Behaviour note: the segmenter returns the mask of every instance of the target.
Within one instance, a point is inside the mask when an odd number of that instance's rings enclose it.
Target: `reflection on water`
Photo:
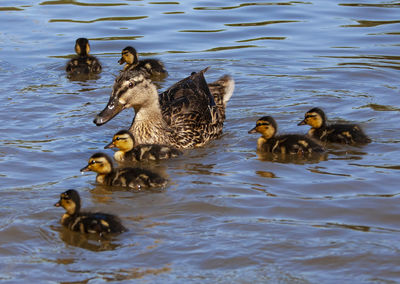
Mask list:
[[[74,282],[78,283],[132,281],[163,283],[201,282],[224,283],[228,282],[305,283],[321,282],[394,283],[400,279],[398,255],[399,215],[399,99],[399,3],[392,1],[368,1],[347,3],[343,1],[281,2],[254,1],[250,2],[218,3],[214,1],[87,1],[59,0],[30,3],[11,1],[1,4],[2,22],[0,58],[1,105],[0,176],[0,258],[6,265],[0,266],[0,280],[12,282]],[[139,192],[97,185],[94,174],[80,175],[79,170],[93,153],[101,150],[118,130],[130,127],[132,112],[124,112],[101,128],[91,122],[109,98],[115,78],[121,68],[117,63],[122,49],[129,45],[134,46],[143,58],[155,55],[165,63],[169,77],[157,83],[161,91],[193,72],[210,66],[206,81],[211,82],[228,73],[235,79],[236,89],[228,105],[223,137],[202,148],[185,151],[183,156],[172,160],[138,165],[160,173],[171,181],[163,190]],[[358,123],[373,140],[371,144],[361,147],[330,145],[325,155],[303,159],[298,157],[256,153],[256,141],[246,133],[256,119],[266,113],[285,123],[285,131],[305,134],[307,129],[295,126],[307,110],[317,106],[327,110],[331,119]],[[62,213],[52,207],[59,194],[69,188],[78,189],[90,207],[119,215],[130,232],[104,239],[68,231],[58,223]],[[73,43],[79,36],[91,39],[93,52],[103,65],[101,76],[80,81],[69,80],[65,73],[65,65],[73,50]]]

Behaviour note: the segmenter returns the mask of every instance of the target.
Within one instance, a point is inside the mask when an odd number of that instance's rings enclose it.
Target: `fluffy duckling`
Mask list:
[[[270,116],[265,116],[257,120],[256,126],[247,133],[254,133],[258,132],[262,135],[257,142],[257,150],[261,152],[265,152],[287,154],[300,154],[300,155],[313,153],[315,152],[319,153],[324,152],[323,148],[320,144],[309,138],[303,135],[293,134],[288,134],[276,136],[275,135],[277,131],[277,124],[275,120]]]
[[[96,57],[89,55],[90,47],[88,39],[84,38],[79,38],[76,40],[75,49],[77,55],[68,62],[66,67],[66,71],[70,77],[73,76],[84,75],[95,74],[99,74],[102,69],[101,65],[99,61]]]
[[[162,177],[156,173],[152,172],[148,170],[136,167],[131,167],[116,169],[114,169],[112,161],[110,157],[105,154],[101,153],[96,153],[90,157],[88,165],[80,170],[82,172],[92,171],[97,173],[96,181],[100,184],[110,186],[119,186],[132,188],[137,189],[155,187],[162,187],[167,184],[167,180]]]
[[[371,140],[363,131],[359,125],[353,124],[332,124],[328,125],[326,116],[322,109],[316,107],[311,109],[305,115],[305,119],[297,125],[309,125],[312,127],[308,132],[308,136],[312,138],[316,139],[325,143],[329,142],[354,145],[361,144],[366,144],[371,142]]]
[[[59,207],[63,207],[67,212],[62,216],[61,220],[61,224],[69,229],[73,231],[78,231],[82,233],[96,233],[101,235],[105,233],[121,233],[127,230],[121,223],[120,219],[116,216],[109,214],[98,212],[94,213],[88,212],[81,212],[81,200],[79,194],[76,190],[71,189],[64,192],[60,194],[60,200],[53,206]]]
[[[140,72],[136,71],[123,72],[117,77],[113,87],[113,92],[106,107],[96,116],[94,123],[99,126],[106,123],[123,110],[129,108],[134,108],[135,116],[129,130],[133,135],[137,144],[159,144],[171,146],[180,149],[204,146],[208,141],[221,137],[225,115],[225,108],[234,90],[234,80],[229,76],[224,76],[214,84],[222,86],[220,88],[214,87],[211,93],[203,74],[209,69],[206,68],[178,82],[159,95],[156,86],[150,80],[145,78]]]
[[[120,150],[114,153],[114,159],[119,162],[128,161],[136,161],[151,160],[155,161],[172,158],[176,157],[182,154],[182,152],[172,147],[166,145],[152,144],[143,144],[135,146],[135,141],[133,135],[129,131],[125,130],[121,130],[114,135],[112,142],[104,147],[105,149],[117,147]]]
[[[150,78],[154,76],[160,77],[164,77],[168,74],[165,68],[163,63],[159,60],[155,59],[146,59],[140,60],[137,52],[134,47],[128,46],[123,49],[121,53],[122,55],[118,62],[121,65],[125,63],[127,64],[123,67],[123,71],[133,70],[137,70],[141,72],[145,78]]]

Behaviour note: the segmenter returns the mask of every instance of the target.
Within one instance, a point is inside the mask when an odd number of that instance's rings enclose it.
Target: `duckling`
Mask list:
[[[276,136],[275,135],[277,131],[277,124],[275,120],[270,116],[265,116],[257,120],[256,126],[247,133],[261,133],[262,135],[257,142],[257,150],[261,152],[266,152],[286,154],[301,154],[299,155],[314,153],[319,153],[324,152],[324,148],[320,144],[313,140],[303,135],[295,134],[288,134]]]
[[[305,114],[305,118],[297,125],[305,125],[307,124],[311,126],[311,128],[308,132],[308,136],[318,140],[325,143],[328,142],[346,144],[354,145],[361,144],[367,144],[371,142],[371,140],[363,131],[359,125],[355,124],[332,124],[328,125],[326,116],[322,109],[317,107],[311,109]]]
[[[66,71],[70,77],[73,76],[84,75],[95,74],[99,74],[102,69],[101,65],[99,61],[96,57],[89,55],[90,47],[88,39],[84,38],[79,38],[76,40],[75,49],[77,55],[68,62],[66,67]]]
[[[136,49],[130,46],[128,46],[123,49],[121,53],[122,55],[118,62],[121,65],[126,63],[122,71],[137,70],[141,72],[145,78],[150,78],[154,76],[161,77],[166,77],[168,73],[167,72],[164,65],[160,60],[154,59],[146,59],[140,60]]]
[[[129,131],[125,130],[121,130],[114,135],[112,142],[105,146],[105,149],[117,147],[120,150],[114,153],[114,159],[119,162],[128,161],[134,161],[153,160],[153,161],[172,158],[178,156],[182,154],[182,152],[172,147],[166,145],[152,144],[143,144],[135,146],[135,141],[133,135]]]
[[[204,146],[208,141],[221,137],[225,115],[225,108],[234,90],[234,80],[229,76],[225,76],[215,83],[214,90],[212,94],[203,75],[209,69],[207,68],[199,72],[193,73],[188,77],[178,82],[159,95],[155,85],[138,71],[123,72],[117,77],[113,87],[113,92],[106,107],[96,116],[94,123],[98,126],[103,125],[124,109],[134,108],[135,116],[129,130],[133,135],[137,144],[160,144],[182,149]]]
[[[162,187],[167,184],[167,180],[155,173],[148,170],[136,167],[131,167],[114,169],[112,161],[110,157],[103,153],[95,153],[90,158],[87,166],[86,166],[79,171],[83,172],[92,171],[97,173],[96,181],[100,184],[110,186],[119,186],[137,189],[155,187]]]
[[[61,218],[61,224],[71,230],[83,233],[96,233],[101,235],[105,233],[121,233],[128,230],[121,224],[120,219],[116,216],[110,214],[98,212],[94,213],[88,212],[81,212],[81,200],[79,194],[76,190],[70,189],[60,194],[60,200],[53,206],[62,207],[67,211]]]

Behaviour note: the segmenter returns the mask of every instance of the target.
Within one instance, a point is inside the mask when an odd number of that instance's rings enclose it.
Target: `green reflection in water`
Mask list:
[[[372,21],[362,20],[358,20],[356,21],[360,24],[356,25],[343,25],[340,27],[374,27],[382,25],[392,24],[396,24],[400,23],[400,21]]]
[[[271,21],[253,22],[246,23],[228,24],[224,24],[227,26],[239,27],[244,26],[262,26],[274,24],[291,23],[299,22],[301,21],[291,20],[281,20],[279,21]]]
[[[251,6],[287,6],[301,4],[313,4],[310,2],[304,2],[294,1],[290,1],[288,2],[272,2],[250,3],[244,3],[236,6],[216,7],[195,7],[194,10],[227,10],[234,9]]]
[[[138,20],[148,18],[148,16],[139,16],[135,17],[110,17],[100,18],[93,20],[86,21],[82,21],[67,19],[52,19],[48,21],[50,22],[63,22],[82,23],[91,23],[105,21],[121,21]]]
[[[69,5],[86,6],[118,6],[129,5],[126,3],[86,3],[80,2],[73,0],[59,0],[55,1],[45,1],[39,4],[40,5],[65,5],[65,4]]]
[[[239,40],[235,42],[249,42],[253,41],[266,40],[284,40],[287,38],[285,37],[260,37],[256,38],[243,40]]]
[[[217,30],[181,30],[178,32],[185,32],[198,33],[196,32],[201,33],[208,33],[219,32],[226,31],[226,29],[219,29]]]
[[[23,11],[24,9],[13,7],[0,7],[0,11]]]

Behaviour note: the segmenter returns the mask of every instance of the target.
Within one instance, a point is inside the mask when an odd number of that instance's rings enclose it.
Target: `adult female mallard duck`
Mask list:
[[[155,59],[146,59],[140,60],[136,49],[130,46],[127,46],[122,50],[121,55],[122,55],[118,62],[121,65],[125,63],[127,64],[123,67],[123,71],[129,71],[136,70],[143,74],[145,78],[157,77],[161,77],[165,78],[168,74],[165,68],[163,63],[159,60]]]
[[[114,84],[112,94],[106,107],[96,116],[94,123],[99,126],[105,124],[121,111],[127,108],[135,108],[135,117],[129,130],[135,138],[137,144],[161,144],[171,146],[179,149],[203,146],[211,140],[220,137],[225,119],[225,107],[233,92],[234,82],[231,77],[225,76],[215,83],[218,87],[214,86],[212,94],[204,78],[204,72],[208,69],[204,69],[176,83],[164,92],[159,95],[154,84],[137,71],[124,72],[119,75]]]
[[[135,167],[131,167],[115,169],[111,160],[110,157],[102,153],[96,153],[89,158],[88,165],[80,170],[82,172],[92,171],[97,173],[96,180],[99,184],[110,186],[119,186],[137,189],[155,187],[162,187],[167,184],[167,180],[158,174],[142,168]]]
[[[366,144],[371,142],[371,140],[363,131],[359,125],[355,124],[332,124],[328,125],[326,116],[322,109],[317,107],[311,109],[305,114],[305,118],[297,125],[310,125],[311,128],[308,132],[308,136],[318,140],[325,143],[329,142],[354,145],[361,144]]]
[[[135,145],[135,140],[133,136],[129,131],[125,130],[121,130],[114,135],[111,143],[108,144],[104,147],[105,149],[117,147],[120,150],[114,153],[114,159],[119,162],[128,161],[135,161],[152,160],[154,161],[176,157],[182,154],[182,152],[172,147],[166,145],[154,144],[145,144]]]
[[[76,40],[75,49],[77,55],[68,62],[66,67],[66,71],[70,77],[82,75],[99,74],[102,69],[101,65],[99,61],[96,57],[89,55],[90,47],[88,39],[84,38],[79,38]]]
[[[257,120],[256,126],[247,133],[254,133],[258,132],[262,135],[257,142],[257,150],[261,152],[277,153],[286,154],[297,154],[301,155],[315,153],[320,153],[324,152],[324,148],[320,144],[313,140],[303,135],[295,134],[288,134],[276,136],[275,135],[277,131],[277,124],[275,120],[270,116],[265,116]]]
[[[67,211],[61,218],[61,224],[71,230],[83,233],[96,233],[101,235],[105,233],[121,233],[127,230],[121,223],[118,217],[110,214],[98,212],[94,213],[88,212],[81,212],[81,200],[79,194],[76,190],[70,189],[60,194],[60,200],[53,206],[62,207]]]

